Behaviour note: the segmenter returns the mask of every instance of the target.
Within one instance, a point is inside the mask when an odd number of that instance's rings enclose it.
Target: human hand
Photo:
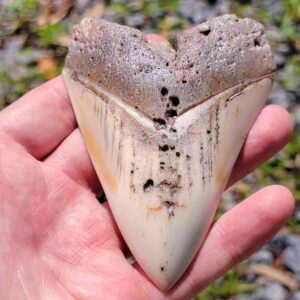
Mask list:
[[[293,200],[289,191],[280,186],[272,186],[264,188],[247,199],[225,214],[212,226],[202,247],[184,276],[174,288],[167,292],[162,292],[155,287],[137,264],[130,265],[124,256],[126,246],[115,224],[107,203],[100,205],[95,195],[100,186],[81,137],[62,78],[59,76],[27,94],[9,107],[0,112],[0,155],[1,159],[0,176],[0,245],[0,293],[2,299],[189,299],[234,265],[250,255],[276,233],[293,211]],[[231,175],[230,185],[248,173],[279,150],[289,139],[292,129],[290,117],[284,109],[275,105],[269,105],[262,110],[248,136]],[[151,38],[161,42],[160,38],[153,36]]]

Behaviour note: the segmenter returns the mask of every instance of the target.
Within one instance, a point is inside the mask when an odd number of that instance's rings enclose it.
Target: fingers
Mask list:
[[[268,105],[262,110],[247,137],[243,147],[236,162],[230,180],[229,178],[228,186],[229,186],[252,171],[262,163],[271,157],[287,144],[291,136],[293,127],[291,118],[288,112],[280,106],[276,105]]]
[[[160,299],[166,296],[170,299],[189,299],[236,264],[249,256],[268,241],[282,226],[292,213],[294,206],[293,198],[290,192],[282,186],[270,186],[261,190],[244,201],[223,216],[211,229],[200,251],[189,268],[186,274],[178,284],[166,294],[162,294],[156,287],[145,278],[143,278],[145,284],[148,289],[152,290],[154,299]]]
[[[53,166],[61,170],[71,178],[82,186],[87,187],[97,193],[100,188],[100,184],[84,143],[80,132],[78,128],[71,133],[62,143],[45,161],[46,164]]]
[[[163,36],[155,34],[147,34],[146,36],[146,40],[149,42],[167,43],[169,44],[168,40],[163,37]]]
[[[7,108],[0,112],[0,131],[6,133],[10,136],[17,142],[27,149],[32,155],[39,159],[44,157],[60,144],[62,140],[72,132],[76,126],[76,122],[68,95],[61,76],[51,80],[37,88],[29,92]]]

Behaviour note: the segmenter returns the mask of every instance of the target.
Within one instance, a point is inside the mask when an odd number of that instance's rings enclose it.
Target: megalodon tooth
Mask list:
[[[145,272],[160,289],[167,290],[176,283],[188,267],[203,241],[211,223],[220,197],[225,187],[244,140],[270,93],[274,68],[271,51],[262,25],[248,18],[240,19],[233,15],[224,15],[210,20],[184,32],[178,38],[176,50],[165,44],[148,42],[144,34],[135,29],[101,20],[85,18],[73,30],[72,39],[63,74],[79,126],[87,148],[108,200],[115,219],[122,234],[133,255]]]

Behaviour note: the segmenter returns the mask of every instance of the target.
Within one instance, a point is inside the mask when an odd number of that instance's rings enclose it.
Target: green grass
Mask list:
[[[212,284],[207,288],[200,294],[193,299],[196,300],[214,300],[218,298],[225,298],[239,294],[248,293],[252,292],[256,290],[256,284],[252,284],[243,282],[239,273],[238,272],[238,268],[234,268],[226,273],[225,275]]]

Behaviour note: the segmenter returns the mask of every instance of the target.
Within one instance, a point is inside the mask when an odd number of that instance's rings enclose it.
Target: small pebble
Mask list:
[[[272,253],[266,249],[261,249],[250,257],[250,259],[249,259],[251,263],[257,263],[261,264],[272,265],[274,258]]]
[[[278,104],[282,106],[287,109],[291,107],[293,103],[292,99],[289,94],[287,90],[284,89],[279,87],[278,84],[275,83],[272,90],[271,94],[269,98],[269,102],[274,104]]]
[[[132,27],[139,28],[144,24],[144,17],[142,13],[136,13],[132,14],[126,18],[126,23],[127,25]]]
[[[286,236],[281,233],[278,233],[271,241],[270,240],[266,246],[266,249],[272,253],[273,255],[277,255],[283,251],[287,246],[287,240]]]
[[[299,277],[300,273],[300,237],[295,235],[292,235],[287,238],[288,244],[287,248],[284,251],[282,255],[282,262],[285,267],[289,270],[298,275],[297,277]]]
[[[292,298],[292,300],[300,300],[300,290],[299,290],[295,292]]]
[[[288,292],[283,286],[278,283],[270,282],[263,286],[258,288],[255,293],[252,294],[249,300],[291,300],[290,296]]]

